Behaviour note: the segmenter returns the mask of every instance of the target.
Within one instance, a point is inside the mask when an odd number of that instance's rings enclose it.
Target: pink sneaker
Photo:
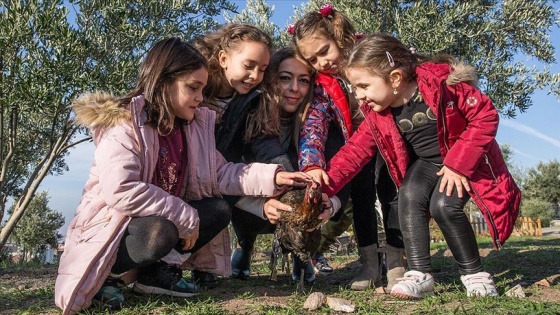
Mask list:
[[[461,276],[461,280],[467,290],[467,297],[475,296],[479,296],[481,297],[486,296],[490,296],[494,297],[499,295],[496,288],[492,277],[489,273],[485,272],[479,272],[475,274]]]
[[[403,278],[397,278],[398,283],[394,285],[390,293],[393,296],[404,299],[420,299],[428,295],[433,294],[434,286],[434,280],[431,274],[418,271],[412,271],[405,272]]]

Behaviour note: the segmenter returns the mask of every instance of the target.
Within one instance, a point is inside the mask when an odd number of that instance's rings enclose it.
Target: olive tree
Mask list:
[[[0,172],[0,222],[4,219],[6,205],[11,199],[14,205],[12,213],[0,232],[0,248],[4,245],[8,237],[24,214],[42,180],[49,174],[60,174],[67,170],[64,158],[70,148],[90,139],[86,131],[72,124],[72,113],[69,108],[72,98],[85,91],[102,90],[122,94],[133,86],[141,59],[154,42],[169,36],[179,36],[188,40],[215,26],[214,17],[225,11],[237,10],[235,6],[226,0],[207,0],[191,1],[169,0],[157,1],[141,0],[137,1],[117,0],[112,1],[88,0],[59,1],[55,0],[2,0],[0,5],[0,157],[2,162]]]

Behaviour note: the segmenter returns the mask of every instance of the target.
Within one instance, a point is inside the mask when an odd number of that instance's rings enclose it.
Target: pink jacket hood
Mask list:
[[[197,210],[188,205],[188,201],[209,197],[218,197],[223,194],[234,195],[274,196],[284,191],[274,184],[274,177],[279,165],[255,163],[251,165],[228,163],[215,148],[214,129],[215,112],[200,107],[192,123],[185,126],[188,146],[189,178],[185,195],[180,198],[169,194],[162,189],[151,184],[159,150],[158,134],[154,128],[145,124],[147,114],[143,111],[144,99],[141,95],[133,99],[127,107],[120,106],[113,96],[102,93],[88,93],[73,101],[76,123],[90,128],[96,147],[93,163],[75,216],[71,221],[66,237],[65,250],[61,258],[55,286],[55,301],[65,314],[72,314],[90,306],[92,298],[101,286],[103,281],[108,275],[115,260],[118,244],[132,216],[162,216],[177,225],[180,237],[184,237],[198,228],[199,219]],[[216,273],[226,274],[230,272],[229,259],[230,249],[229,241],[224,233],[221,239],[215,238],[212,242],[220,244],[220,253],[216,253],[217,247],[209,244],[191,256],[193,266],[199,266],[195,260],[202,255],[202,270],[212,270]],[[205,248],[207,255],[200,254]]]

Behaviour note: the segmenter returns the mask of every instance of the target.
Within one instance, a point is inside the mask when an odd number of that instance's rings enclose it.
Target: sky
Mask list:
[[[514,150],[513,161],[516,165],[526,169],[534,167],[540,162],[547,163],[553,160],[560,161],[560,109],[560,103],[554,95],[549,95],[544,91],[538,91],[532,96],[533,104],[525,113],[519,113],[515,119],[501,117],[498,133],[496,138],[499,143],[508,145]],[[69,156],[66,160],[70,170],[62,175],[47,177],[40,186],[39,191],[47,190],[50,198],[49,203],[50,208],[60,212],[65,216],[66,224],[59,230],[64,236],[69,223],[73,217],[81,196],[82,189],[87,179],[92,160],[94,149],[93,144],[82,144],[71,150]],[[281,27],[287,26],[293,11],[293,6],[299,7],[304,1],[286,1],[280,0],[272,1],[267,2],[275,7],[272,21]],[[554,73],[560,73],[560,31],[557,27],[551,34],[551,42],[555,45],[557,63],[550,70]],[[245,1],[232,1],[242,10],[245,6]]]

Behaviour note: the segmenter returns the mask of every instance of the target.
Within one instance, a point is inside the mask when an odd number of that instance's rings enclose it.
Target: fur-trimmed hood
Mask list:
[[[458,62],[451,64],[451,71],[449,75],[446,80],[446,85],[455,85],[461,82],[464,82],[472,86],[477,86],[478,82],[478,77],[476,73],[476,69],[473,66],[465,64],[463,61],[458,61]]]
[[[86,93],[73,100],[71,107],[75,114],[74,123],[80,126],[87,127],[94,131],[100,128],[111,128],[125,121],[131,121],[131,113],[127,108],[120,106],[118,98],[108,93],[97,91],[99,92]]]

